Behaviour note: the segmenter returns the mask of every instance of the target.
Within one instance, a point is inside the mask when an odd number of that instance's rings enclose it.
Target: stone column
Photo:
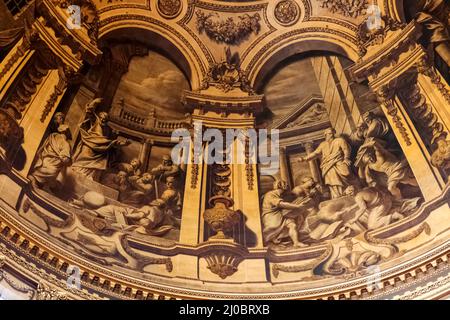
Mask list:
[[[204,149],[202,149],[200,154],[194,154],[194,148],[193,141],[190,142],[188,162],[186,169],[186,175],[183,206],[183,215],[180,230],[180,243],[190,245],[198,245],[202,237],[203,229],[201,222],[204,220],[200,218],[204,209],[205,211],[207,176],[205,172],[206,167],[202,160]]]
[[[291,178],[289,172],[289,166],[285,147],[280,147],[280,170],[279,168],[280,175],[280,179],[286,182],[288,186],[288,188],[292,188]]]

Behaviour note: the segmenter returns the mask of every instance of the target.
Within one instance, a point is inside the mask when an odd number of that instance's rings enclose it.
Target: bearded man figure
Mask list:
[[[353,184],[359,184],[351,169],[351,147],[345,139],[335,136],[335,130],[331,128],[324,131],[325,139],[317,148],[316,150],[304,157],[300,157],[300,162],[313,160],[314,159],[321,158],[321,165],[320,165],[325,184],[330,188],[331,196],[333,198],[337,198],[343,196],[344,189]]]
[[[113,148],[124,146],[131,143],[127,140],[114,139],[111,128],[108,125],[108,114],[105,112],[101,112],[97,115],[94,111],[95,107],[102,102],[102,99],[96,99],[87,105],[86,110],[88,117],[80,126],[80,134],[81,140],[74,153],[72,167],[73,171],[94,180],[98,180],[102,172],[107,169],[110,152]]]

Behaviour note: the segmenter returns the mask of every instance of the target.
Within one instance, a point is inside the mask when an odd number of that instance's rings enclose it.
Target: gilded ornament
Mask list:
[[[300,14],[300,10],[299,7],[295,1],[289,0],[283,0],[276,5],[274,13],[275,17],[280,24],[285,26],[289,26],[297,22],[299,18]]]
[[[260,22],[261,18],[259,12],[252,15],[246,13],[235,17],[229,17],[224,20],[219,20],[219,13],[206,13],[200,10],[196,10],[197,22],[197,28],[199,33],[205,32],[209,38],[219,43],[224,43],[232,45],[237,45],[247,39],[253,33],[257,35],[261,29]],[[215,16],[218,19],[214,19]]]
[[[235,225],[239,223],[240,218],[239,213],[229,208],[233,205],[233,199],[223,196],[214,196],[209,201],[213,208],[205,210],[204,215],[204,219],[217,234],[209,238],[212,239],[229,239],[231,238],[224,233],[231,231]]]
[[[226,252],[218,252],[207,255],[204,257],[208,265],[207,267],[212,273],[217,274],[220,278],[225,279],[230,276],[231,276],[238,270],[238,266],[242,260],[242,257]]]
[[[168,19],[172,19],[179,15],[180,13],[182,8],[182,4],[181,0],[158,0],[157,5],[158,12],[164,17]]]
[[[361,15],[365,14],[368,7],[368,0],[326,0],[322,2],[321,8],[328,8],[330,12],[334,13],[338,13],[342,15],[347,17],[356,18]]]

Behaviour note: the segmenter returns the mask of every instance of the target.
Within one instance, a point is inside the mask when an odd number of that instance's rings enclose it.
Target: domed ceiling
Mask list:
[[[448,23],[444,17],[449,8],[441,1],[419,1],[416,10],[403,14],[403,1],[353,1],[315,0],[243,1],[131,0],[118,1],[75,0],[69,12],[65,1],[41,0],[33,11],[30,5],[9,8],[0,3],[0,18],[5,16],[12,24],[0,26],[0,93],[0,297],[14,299],[436,299],[448,297],[450,165],[450,107]],[[26,25],[17,22],[28,16]]]

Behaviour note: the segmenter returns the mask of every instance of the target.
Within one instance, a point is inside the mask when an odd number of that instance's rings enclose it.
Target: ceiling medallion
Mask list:
[[[165,18],[170,19],[172,19],[176,17],[180,14],[182,8],[182,4],[181,0],[158,0],[157,5],[158,12]]]
[[[295,1],[289,0],[283,0],[278,3],[275,8],[274,13],[275,17],[278,22],[279,23],[284,26],[288,26],[292,25],[297,22],[300,16],[300,9],[298,5]]]

